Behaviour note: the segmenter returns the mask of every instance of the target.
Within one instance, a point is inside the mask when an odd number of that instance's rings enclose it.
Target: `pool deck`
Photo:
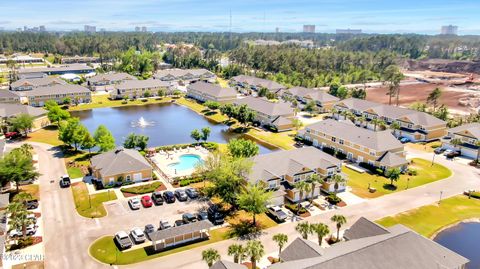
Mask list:
[[[198,155],[202,160],[206,160],[207,156],[210,154],[208,150],[202,147],[198,146],[196,147],[190,147],[183,149],[179,149],[172,151],[161,151],[157,153],[151,157],[152,162],[170,179],[182,177],[187,177],[191,175],[195,170],[195,168],[188,169],[180,171],[178,171],[168,166],[180,162],[181,155],[187,155],[191,154],[194,155]]]

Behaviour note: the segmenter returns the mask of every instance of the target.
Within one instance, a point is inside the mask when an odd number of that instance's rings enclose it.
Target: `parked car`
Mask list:
[[[284,222],[287,218],[287,214],[278,206],[267,206],[267,213],[275,219],[276,221],[280,222]]]
[[[131,198],[128,202],[129,205],[132,210],[136,210],[140,209],[141,205],[140,199],[137,197],[133,197],[135,198]]]
[[[8,132],[6,133],[5,134],[5,138],[8,139],[15,139],[22,136],[21,135],[21,134],[17,132]]]
[[[185,191],[185,192],[190,199],[194,199],[198,198],[199,195],[198,194],[197,190],[193,188],[187,188]]]
[[[445,156],[448,158],[453,158],[461,155],[460,151],[454,150],[450,152]]]
[[[34,199],[34,200],[25,201],[24,203],[27,209],[30,210],[38,208],[39,204],[38,200]]]
[[[193,222],[196,222],[197,221],[196,217],[192,214],[190,213],[186,213],[182,215],[182,219],[185,224]]]
[[[159,230],[163,230],[168,229],[172,227],[167,221],[160,221],[159,226]]]
[[[446,149],[441,147],[439,147],[435,149],[434,152],[436,154],[440,154],[444,152],[445,150],[446,152]]]
[[[174,223],[174,227],[181,226],[185,224],[183,221],[184,220],[176,220]]]
[[[163,194],[163,199],[164,197],[165,202],[170,203],[174,203],[175,201],[175,194],[174,196],[173,192],[169,191],[165,191]]]
[[[147,224],[146,226],[145,224],[144,232],[149,239],[149,234],[155,231],[155,226],[152,224]]]
[[[202,220],[206,220],[208,219],[208,215],[206,211],[201,211],[196,214],[197,220],[202,221]]]
[[[176,198],[180,201],[187,201],[188,197],[184,190],[180,189],[176,190],[175,189],[175,194]]]
[[[407,137],[400,137],[399,139],[401,143],[406,143],[411,142],[411,139]]]
[[[145,242],[145,235],[143,231],[140,228],[136,227],[130,231],[130,235],[133,240],[133,241],[135,244],[139,244]]]
[[[142,205],[146,208],[150,207],[154,204],[153,203],[151,199],[150,196],[146,195],[141,197],[141,201]]]
[[[71,181],[68,175],[64,175],[60,177],[60,181],[59,183],[61,188],[66,188],[70,187],[71,183]]]
[[[31,224],[26,227],[26,234],[27,236],[31,236],[35,235],[37,227],[35,224]],[[23,235],[22,230],[20,230],[14,229],[10,231],[9,236],[13,238],[20,237],[24,236]]]
[[[297,148],[301,148],[304,147],[304,143],[300,141],[298,141],[293,145]]]
[[[152,199],[154,204],[158,206],[159,205],[163,205],[164,201],[163,197],[161,192],[155,192],[153,193],[152,194],[151,199]]]
[[[118,232],[117,232],[114,237],[114,241],[115,241],[117,245],[120,250],[124,250],[129,248],[132,247],[132,242],[130,238],[126,232],[122,231]]]
[[[208,219],[215,225],[220,225],[224,223],[224,217],[222,213],[219,210],[218,206],[214,205],[210,206],[207,211],[208,217]]]

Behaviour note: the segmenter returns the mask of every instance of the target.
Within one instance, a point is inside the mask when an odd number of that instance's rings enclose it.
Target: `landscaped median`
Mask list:
[[[83,182],[76,182],[71,185],[75,206],[77,211],[81,216],[89,218],[98,218],[106,216],[107,212],[103,204],[105,202],[117,199],[115,192],[113,190],[109,190],[95,194],[89,194],[86,184]]]
[[[162,191],[166,190],[166,188],[164,184],[163,184],[159,181],[155,181],[155,182],[129,187],[124,187],[120,189],[124,196],[127,197],[143,194],[152,193],[156,191]]]
[[[441,201],[440,204],[436,203],[411,210],[402,213],[377,220],[376,222],[386,227],[389,227],[398,224],[402,224],[427,237],[431,237],[444,228],[467,219],[480,219],[480,199],[473,198],[469,199],[467,195],[459,195]]]
[[[451,171],[443,165],[437,164],[432,165],[430,161],[424,159],[414,158],[408,168],[415,170],[417,174],[413,175],[403,174],[397,182],[395,182],[395,187],[392,187],[388,178],[381,176],[372,174],[368,172],[360,173],[344,166],[342,170],[348,177],[348,184],[352,189],[352,193],[363,198],[373,198],[407,189],[416,187],[439,180],[447,178],[451,176]],[[377,189],[375,192],[370,192],[368,187]]]

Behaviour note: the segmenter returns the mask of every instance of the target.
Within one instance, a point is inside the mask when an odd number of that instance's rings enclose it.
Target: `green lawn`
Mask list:
[[[49,144],[54,146],[58,146],[63,144],[63,142],[58,139],[58,130],[56,126],[48,126],[44,128],[43,128],[31,133],[29,133],[26,142],[37,142]]]
[[[162,183],[158,181],[155,182],[141,185],[137,186],[127,187],[121,188],[122,193],[123,192],[135,194],[139,194],[152,193],[162,185]]]
[[[140,100],[129,101],[125,104],[122,104],[123,100],[110,100],[108,95],[92,95],[92,102],[88,104],[82,104],[77,106],[73,106],[69,107],[69,111],[87,110],[96,108],[111,107],[131,106],[138,105],[156,104],[165,103],[171,102],[172,98],[168,97],[165,97],[159,100],[153,98],[149,98],[147,102],[143,102]]]
[[[244,210],[240,210],[235,213],[235,215],[227,217],[226,221],[232,225],[239,224],[239,223],[248,221],[248,222],[252,221],[252,214],[248,213]],[[265,229],[273,227],[277,225],[279,225],[278,224],[264,213],[256,215],[256,222],[260,224],[263,230],[264,229]]]
[[[70,178],[74,179],[77,178],[82,178],[84,175],[81,170],[80,168],[76,167],[69,167],[68,169],[67,167],[67,172]]]
[[[96,194],[89,195],[86,184],[82,182],[74,183],[71,187],[75,204],[77,211],[81,216],[89,218],[97,218],[101,217],[106,216],[106,210],[103,203],[108,201],[117,199],[115,192],[113,190]]]
[[[39,189],[39,185],[37,184],[27,184],[29,185],[24,185],[20,186],[20,193],[23,192],[25,192],[31,194],[34,200],[35,199],[40,200]]]
[[[480,218],[480,199],[469,199],[464,195],[457,196],[442,200],[440,204],[436,203],[431,205],[425,206],[392,216],[375,221],[384,226],[389,227],[398,224],[402,224],[427,237],[431,237],[444,227],[454,224],[463,220],[475,218]]]
[[[123,265],[136,263],[180,252],[227,239],[227,234],[228,228],[221,228],[210,231],[210,239],[208,240],[188,245],[149,255],[144,248],[137,249],[124,252],[120,252],[113,241],[113,236],[105,236],[98,239],[90,246],[89,251],[92,257],[93,257],[99,261],[108,264],[112,264]]]
[[[277,133],[273,132],[265,131],[259,131],[254,129],[250,129],[248,133],[246,134],[254,139],[257,139],[265,142],[272,145],[283,149],[286,150],[294,149],[294,143],[295,145],[294,137],[297,132],[295,131],[289,131]]]
[[[395,184],[395,188],[391,188],[390,184],[390,180],[384,177],[370,174],[366,172],[364,173],[359,173],[344,166],[342,170],[348,177],[348,186],[352,187],[352,192],[356,195],[365,198],[373,198],[403,190],[408,188],[412,188],[433,182],[439,180],[447,178],[451,175],[451,171],[447,168],[439,164],[435,164],[431,167],[431,161],[422,159],[414,158],[416,159],[412,159],[412,163],[409,168],[417,170],[417,176],[401,175],[400,179]],[[368,189],[370,183],[371,188],[376,188],[376,192],[370,193]]]
[[[207,108],[204,106],[194,101],[183,98],[176,99],[176,103],[179,104],[183,105],[200,114],[208,119],[209,119],[217,123],[222,123],[229,119],[225,116],[221,114],[218,110],[214,112],[216,113],[211,115],[206,115],[205,112]]]

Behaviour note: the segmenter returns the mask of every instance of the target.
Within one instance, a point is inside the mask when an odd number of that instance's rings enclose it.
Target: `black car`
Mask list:
[[[191,188],[187,188],[185,191],[185,192],[190,199],[195,199],[199,197],[197,196],[199,196],[197,191],[195,190],[197,189]]]
[[[165,202],[170,203],[174,203],[176,199],[175,198],[175,194],[174,196],[173,192],[169,191],[165,191],[163,194],[163,199],[164,197]]]
[[[148,237],[148,234],[154,232],[155,230],[155,226],[152,224],[147,224],[146,226],[145,224],[144,230],[145,234],[147,234]]]
[[[198,221],[207,220],[208,218],[208,213],[205,211],[201,211],[197,213],[196,216]]]
[[[208,217],[209,220],[215,225],[220,225],[224,223],[224,217],[222,213],[221,213],[219,209],[216,205],[213,205],[209,207],[207,211]]]
[[[197,221],[196,217],[192,214],[190,213],[186,213],[182,215],[182,219],[185,224],[193,222],[196,222]]]
[[[154,204],[157,205],[163,205],[164,201],[163,196],[162,198],[162,193],[160,192],[154,192],[151,196],[151,198]]]
[[[71,183],[71,181],[68,175],[65,175],[60,177],[60,181],[59,183],[61,188],[66,188],[70,187]]]
[[[181,226],[185,224],[183,221],[184,220],[176,220],[174,223],[174,227],[179,226]]]
[[[176,198],[180,201],[187,201],[188,197],[184,190],[178,189],[180,190],[175,190],[175,194]]]
[[[39,205],[38,200],[35,199],[33,200],[26,201],[24,202],[27,209],[30,210],[38,208]]]
[[[171,225],[166,221],[160,221],[159,226],[159,230],[163,230],[171,228]]]

